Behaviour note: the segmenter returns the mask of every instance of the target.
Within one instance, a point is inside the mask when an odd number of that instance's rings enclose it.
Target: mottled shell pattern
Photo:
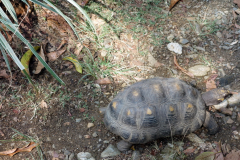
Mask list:
[[[163,137],[167,137],[175,135],[185,135],[192,132],[201,127],[204,122],[206,113],[205,104],[198,90],[178,79],[174,78],[152,78],[135,83],[118,94],[109,104],[105,113],[104,122],[107,128],[112,132],[122,137],[124,140],[134,144],[141,144]]]

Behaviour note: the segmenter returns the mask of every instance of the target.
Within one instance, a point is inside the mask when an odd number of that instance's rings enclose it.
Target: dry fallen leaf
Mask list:
[[[206,92],[211,90],[217,88],[217,86],[215,80],[217,78],[218,74],[214,74],[212,75],[207,79],[206,86]]]
[[[183,151],[185,154],[189,154],[193,153],[196,149],[197,148],[190,147]]]
[[[209,160],[213,160],[215,156],[215,153],[213,152],[203,152],[194,159],[196,160],[205,160],[203,159]]]
[[[82,67],[80,63],[78,62],[79,61],[71,57],[66,57],[64,58],[63,59],[63,60],[67,60],[71,61],[74,65],[76,69],[79,73],[82,73]]]
[[[0,151],[0,155],[7,155],[12,157],[14,155],[19,152],[29,152],[34,148],[38,146],[38,144],[34,142],[30,142],[28,145],[22,148],[17,148],[1,152]]]
[[[3,138],[5,136],[3,132],[0,130],[0,134]]]
[[[25,68],[26,72],[30,75],[29,70],[29,65],[31,58],[33,55],[32,51],[30,49],[25,53],[24,54],[21,59],[21,62],[22,64]],[[36,52],[40,47],[41,46],[36,46],[34,48]]]
[[[68,42],[64,39],[65,40],[62,40],[58,48],[56,49],[58,50],[65,44]]]
[[[39,60],[36,68],[36,70],[32,73],[36,74],[39,74],[44,67],[44,66]],[[43,47],[41,46],[39,54],[39,55],[45,62],[45,57],[43,49]]]
[[[100,84],[111,84],[112,83],[110,79],[106,77],[106,78],[99,79],[95,81],[95,83]]]
[[[72,123],[69,122],[66,122],[62,125],[67,126],[68,126]]]
[[[233,149],[231,153],[230,151],[230,153],[226,155],[225,160],[240,160],[240,150],[236,151],[234,150]]]
[[[80,53],[83,48],[83,46],[80,42],[79,45],[78,43],[74,52],[74,55],[75,53],[78,57]]]
[[[171,0],[171,1],[169,8],[169,12],[177,2],[181,0]]]
[[[40,107],[43,108],[48,108],[47,104],[43,99],[40,104]]]
[[[59,56],[65,52],[65,49],[61,50],[59,50],[52,52],[48,53],[47,56],[49,59],[49,61],[55,61]]]
[[[0,70],[0,78],[5,78],[7,79],[11,76],[6,73],[6,70]]]

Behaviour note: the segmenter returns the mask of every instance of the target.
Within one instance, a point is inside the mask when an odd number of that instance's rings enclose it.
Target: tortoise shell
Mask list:
[[[130,143],[137,144],[141,144],[163,137],[167,137],[175,135],[185,135],[194,131],[202,126],[204,122],[206,114],[205,104],[199,91],[181,80],[174,78],[152,78],[135,83],[118,94],[107,107],[105,114],[104,121],[107,128],[112,132],[122,137],[122,139]]]

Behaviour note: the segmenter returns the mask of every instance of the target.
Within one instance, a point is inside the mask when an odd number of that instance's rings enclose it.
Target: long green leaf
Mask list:
[[[75,28],[70,20],[72,20],[70,18],[65,15],[56,7],[50,2],[48,0],[44,0],[46,3],[56,10],[58,14],[64,18],[70,26],[74,32],[75,34],[78,38],[80,41],[80,38]]]
[[[87,20],[90,25],[95,33],[96,33],[96,31],[95,27],[90,18],[84,9],[81,8],[76,2],[72,0],[68,0],[71,4],[75,6],[84,16]]]
[[[9,71],[11,72],[11,69],[10,64],[4,49],[1,47],[0,48],[1,52],[7,65]]]
[[[0,44],[2,47],[3,48],[8,52],[10,56],[13,60],[18,66],[21,70],[25,69],[24,66],[23,66],[18,58],[9,44],[2,34],[0,32]]]
[[[57,75],[49,66],[39,55],[35,50],[33,47],[22,35],[14,26],[6,25],[7,28],[14,33],[15,33],[16,36],[30,48],[33,53],[37,58],[44,66],[50,73],[50,74],[62,84],[64,85],[65,84]],[[8,50],[12,50],[10,54],[14,61],[18,65],[21,70],[25,69],[23,65],[21,63],[18,58],[15,58],[16,56],[14,52],[8,43],[7,40],[5,44],[3,41],[3,45],[4,43],[5,45],[10,47],[9,49],[8,47]],[[0,33],[0,39],[1,41],[1,35],[4,39],[5,39]],[[1,18],[0,20],[1,22]],[[21,64],[18,64],[19,63]]]
[[[29,0],[32,2],[43,7],[47,8],[47,9],[52,11],[56,13],[57,13],[57,11],[51,7],[50,8],[47,4],[37,1],[39,0]]]
[[[3,3],[6,8],[16,23],[18,23],[17,16],[15,11],[10,1],[8,0],[2,0]]]

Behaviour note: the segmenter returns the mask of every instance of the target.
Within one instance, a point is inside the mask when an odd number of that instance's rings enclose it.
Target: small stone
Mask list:
[[[98,136],[97,132],[95,132],[91,135],[94,137],[97,137]]]
[[[238,112],[237,117],[237,121],[240,122],[240,112]]]
[[[66,150],[62,151],[64,152],[64,155],[70,155],[72,153],[70,151]]]
[[[51,141],[51,139],[52,138],[48,137],[47,136],[46,141],[50,142],[48,141]]]
[[[88,152],[81,152],[77,154],[77,159],[80,160],[95,160],[95,158],[93,158],[91,154]]]
[[[172,42],[174,38],[174,35],[172,34],[170,34],[167,38],[168,41]]]
[[[140,152],[138,150],[134,150],[132,154],[132,160],[140,160]]]
[[[184,45],[190,42],[186,39],[182,39],[181,37],[180,42],[180,43]]]
[[[76,118],[76,123],[79,123],[81,120],[81,118]]]
[[[70,153],[72,154],[70,155],[68,160],[74,160],[74,153]]]
[[[222,34],[219,32],[216,33],[216,34],[218,38],[222,38]]]
[[[94,124],[92,123],[88,123],[87,128],[90,128],[94,126]]]
[[[203,76],[208,75],[206,74],[210,71],[210,67],[202,65],[197,65],[195,66],[194,66],[188,69],[189,71],[189,72],[193,73],[194,76]]]
[[[228,124],[232,124],[234,122],[230,117],[227,121]]]
[[[84,135],[85,138],[88,139],[90,138],[90,135]]]
[[[107,143],[106,144],[110,142],[108,140],[104,140],[103,143]]]
[[[82,135],[79,135],[80,140],[82,137]]]
[[[102,158],[111,157],[115,156],[120,155],[120,151],[115,147],[111,144],[101,153],[101,156]]]
[[[173,51],[173,52],[178,54],[182,54],[182,46],[180,44],[176,43],[169,43],[167,46],[168,50]]]
[[[195,46],[194,48],[201,51],[205,52],[205,49],[202,47]]]
[[[237,113],[236,112],[232,112],[232,117],[230,118],[235,119],[237,118]]]
[[[156,67],[157,68],[161,66],[161,62],[160,64],[152,55],[152,54],[149,53],[148,56],[148,61],[150,66],[152,67]]]

